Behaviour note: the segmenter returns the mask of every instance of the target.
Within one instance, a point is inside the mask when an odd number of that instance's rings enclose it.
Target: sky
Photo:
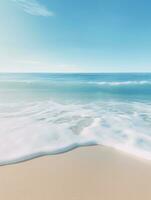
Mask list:
[[[151,0],[74,0],[76,1],[68,0],[1,0],[0,9],[0,72],[151,72]]]

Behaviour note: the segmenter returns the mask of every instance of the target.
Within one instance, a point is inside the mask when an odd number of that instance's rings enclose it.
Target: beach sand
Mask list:
[[[151,162],[149,161],[141,160],[123,153],[107,148],[99,146],[95,146],[93,147],[84,147],[62,154],[51,156],[47,156],[16,164],[0,167],[0,200],[151,200]]]

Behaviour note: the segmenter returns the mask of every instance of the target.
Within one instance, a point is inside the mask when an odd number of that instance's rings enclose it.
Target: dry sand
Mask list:
[[[18,164],[0,167],[0,200],[151,200],[151,162],[138,159],[110,149],[98,146],[96,147],[87,147],[74,150],[67,153],[53,156],[47,156],[35,159]]]

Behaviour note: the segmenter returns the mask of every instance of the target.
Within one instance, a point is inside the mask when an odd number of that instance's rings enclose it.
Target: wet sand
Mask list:
[[[62,154],[51,156],[47,156],[16,164],[0,167],[0,200],[151,200],[151,161],[145,161],[111,149],[99,146],[95,146],[93,147],[87,147],[81,148]]]

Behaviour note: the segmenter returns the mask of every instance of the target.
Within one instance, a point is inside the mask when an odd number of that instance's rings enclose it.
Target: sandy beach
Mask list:
[[[57,200],[101,200],[151,200],[151,192],[150,188],[151,184],[151,161],[140,160],[134,157],[100,146],[96,146],[94,147],[86,147],[77,149],[66,153],[53,156],[47,156],[16,164],[0,167],[0,199],[5,200]]]

